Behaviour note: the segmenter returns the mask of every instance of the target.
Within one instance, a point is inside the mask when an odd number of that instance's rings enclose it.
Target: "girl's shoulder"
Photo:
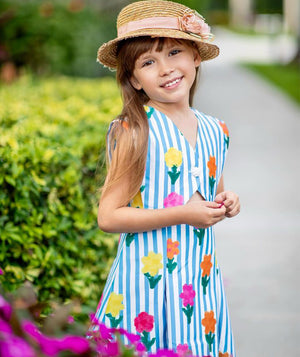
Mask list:
[[[200,123],[201,123],[206,126],[208,126],[214,130],[223,132],[225,135],[229,136],[228,127],[227,129],[226,123],[222,120],[218,118],[208,114],[202,112],[194,108],[191,109],[194,111],[194,112]]]

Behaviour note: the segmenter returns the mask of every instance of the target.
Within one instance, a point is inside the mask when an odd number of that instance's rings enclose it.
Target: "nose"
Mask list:
[[[159,72],[160,76],[166,76],[170,74],[174,71],[174,67],[171,64],[167,59],[165,59],[160,61]]]

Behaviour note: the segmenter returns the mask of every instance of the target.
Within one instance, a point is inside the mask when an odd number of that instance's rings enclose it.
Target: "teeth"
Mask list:
[[[169,82],[169,83],[165,85],[165,87],[169,87],[179,82],[180,80],[180,78],[179,78],[171,82]]]

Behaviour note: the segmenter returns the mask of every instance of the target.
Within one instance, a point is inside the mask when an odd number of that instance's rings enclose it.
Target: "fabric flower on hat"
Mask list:
[[[187,13],[183,15],[180,22],[182,30],[189,33],[195,34],[199,36],[203,39],[207,39],[208,40],[210,39],[212,35],[210,33],[210,27],[205,22],[203,18],[198,13],[194,12],[190,13]]]

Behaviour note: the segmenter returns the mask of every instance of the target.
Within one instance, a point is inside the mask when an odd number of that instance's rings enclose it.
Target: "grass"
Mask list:
[[[247,64],[246,67],[256,72],[279,88],[299,104],[300,104],[300,70],[298,65],[294,64],[283,65],[281,64]]]

